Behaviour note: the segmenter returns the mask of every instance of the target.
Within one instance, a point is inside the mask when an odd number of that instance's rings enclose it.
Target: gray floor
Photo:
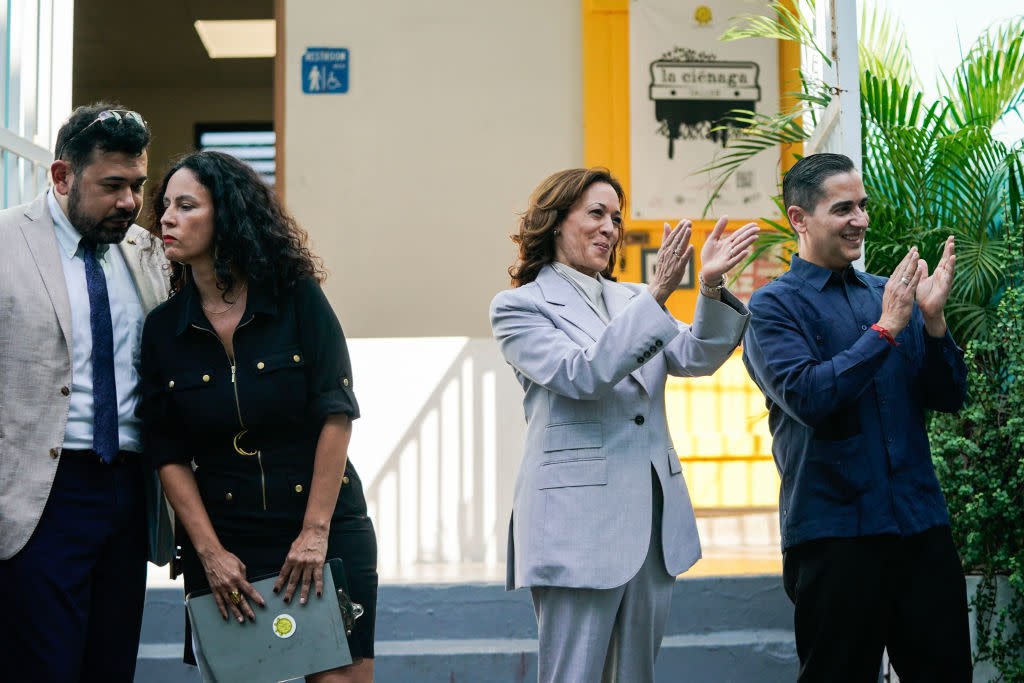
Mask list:
[[[383,583],[380,589],[376,639],[376,669],[378,682],[536,681],[536,628],[528,591],[506,592],[498,582],[471,582],[467,575],[462,583]],[[657,681],[688,681],[722,683],[769,683],[795,680],[797,664],[791,628],[791,608],[777,575],[759,576],[707,577],[682,578],[676,583],[666,636],[658,660]],[[137,682],[156,683],[200,680],[195,670],[180,663],[183,614],[180,587],[151,587],[148,594]]]

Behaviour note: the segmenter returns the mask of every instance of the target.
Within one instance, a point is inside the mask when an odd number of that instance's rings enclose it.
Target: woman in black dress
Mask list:
[[[302,602],[322,596],[324,560],[339,556],[345,564],[351,598],[365,609],[350,640],[354,665],[309,676],[309,681],[371,681],[373,677],[373,636],[377,584],[375,536],[358,477],[347,456],[352,420],[359,416],[344,333],[318,284],[324,274],[319,261],[305,246],[307,237],[256,173],[232,157],[212,151],[187,155],[167,174],[154,197],[154,231],[160,231],[171,267],[172,297],[148,316],[143,333],[141,364],[145,454],[156,468],[177,518],[186,593],[209,586],[225,619],[252,620],[264,600],[246,578],[280,571],[274,590]],[[189,638],[186,634],[186,661],[193,661]]]

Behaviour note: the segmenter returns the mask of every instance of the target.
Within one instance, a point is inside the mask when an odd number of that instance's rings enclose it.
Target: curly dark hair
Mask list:
[[[69,162],[72,173],[76,174],[89,163],[96,148],[104,152],[120,152],[135,158],[141,155],[149,145],[151,137],[148,127],[129,116],[122,116],[101,121],[96,121],[103,111],[129,112],[119,104],[104,102],[97,102],[92,104],[77,107],[59,129],[55,143],[55,157]]]
[[[546,178],[531,194],[528,207],[520,216],[519,233],[509,236],[519,247],[518,261],[508,268],[512,287],[518,287],[534,281],[543,266],[555,260],[555,229],[560,226],[576,203],[580,200],[590,186],[600,182],[609,184],[617,194],[621,208],[625,209],[625,196],[620,184],[606,168],[598,167],[587,169],[579,168],[560,171]],[[608,267],[600,274],[607,279],[615,280],[612,273],[616,260],[617,248],[623,237],[623,228],[619,224],[616,244],[612,246]]]
[[[153,197],[150,231],[159,238],[161,234],[161,219],[165,210],[164,199],[170,178],[180,170],[187,168],[210,193],[214,210],[214,233],[213,242],[214,268],[219,287],[226,295],[236,283],[233,268],[243,271],[248,278],[269,288],[274,297],[293,286],[298,280],[309,277],[321,282],[326,276],[321,260],[307,248],[307,234],[284,208],[274,192],[251,168],[233,156],[213,151],[200,151],[184,156],[166,173]],[[188,267],[172,262],[170,276],[172,293],[180,291],[186,282]]]

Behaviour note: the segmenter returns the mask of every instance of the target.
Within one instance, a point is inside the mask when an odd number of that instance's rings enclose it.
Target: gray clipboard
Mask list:
[[[284,602],[281,594],[274,594],[272,589],[278,575],[255,580],[252,584],[266,601],[265,609],[254,605],[255,622],[238,623],[233,616],[225,621],[218,610],[213,595],[207,590],[190,593],[185,599],[193,634],[193,646],[205,682],[228,683],[242,681],[249,683],[276,683],[351,664],[352,660],[346,634],[351,631],[352,622],[362,614],[362,607],[348,599],[343,567],[340,560],[334,559],[324,565],[324,596],[318,599],[313,592],[305,605],[298,603],[297,591],[290,604]]]

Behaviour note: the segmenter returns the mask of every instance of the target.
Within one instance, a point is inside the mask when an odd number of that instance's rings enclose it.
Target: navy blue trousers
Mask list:
[[[4,654],[0,678],[21,683],[72,683],[77,682],[131,683],[134,675],[145,594],[147,541],[144,511],[143,472],[138,456],[123,464],[108,465],[79,456],[63,455],[42,518],[24,549],[8,560],[0,562],[0,583],[3,593],[0,622],[0,640]]]

